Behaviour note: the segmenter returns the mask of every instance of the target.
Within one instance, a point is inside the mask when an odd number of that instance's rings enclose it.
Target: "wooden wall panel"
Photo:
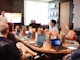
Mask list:
[[[61,29],[64,33],[65,31],[65,35],[67,33],[66,26],[67,24],[68,26],[69,20],[69,12],[70,2],[68,1],[66,2],[64,2],[60,3],[60,23]]]

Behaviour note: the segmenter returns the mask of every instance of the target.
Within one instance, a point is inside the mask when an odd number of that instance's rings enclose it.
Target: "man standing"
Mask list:
[[[5,15],[5,11],[1,11],[0,20],[0,22],[4,22],[7,23],[7,19]]]

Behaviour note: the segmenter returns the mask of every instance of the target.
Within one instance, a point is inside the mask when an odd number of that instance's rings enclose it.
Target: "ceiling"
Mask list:
[[[38,1],[45,2],[56,1],[60,1],[58,0],[27,0],[30,1]]]

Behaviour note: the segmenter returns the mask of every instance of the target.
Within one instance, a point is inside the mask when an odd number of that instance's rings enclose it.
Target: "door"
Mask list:
[[[67,32],[66,25],[68,25],[69,21],[69,14],[70,2],[68,1],[66,2],[64,2],[60,3],[60,24],[62,32],[64,32],[66,35]]]

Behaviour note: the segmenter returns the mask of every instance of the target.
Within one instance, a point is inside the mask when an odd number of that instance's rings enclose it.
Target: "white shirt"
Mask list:
[[[0,22],[7,22],[7,18],[4,16],[0,15]]]
[[[59,31],[57,27],[55,26],[51,27],[50,25],[49,27],[49,31],[53,31],[54,32],[59,33]]]

